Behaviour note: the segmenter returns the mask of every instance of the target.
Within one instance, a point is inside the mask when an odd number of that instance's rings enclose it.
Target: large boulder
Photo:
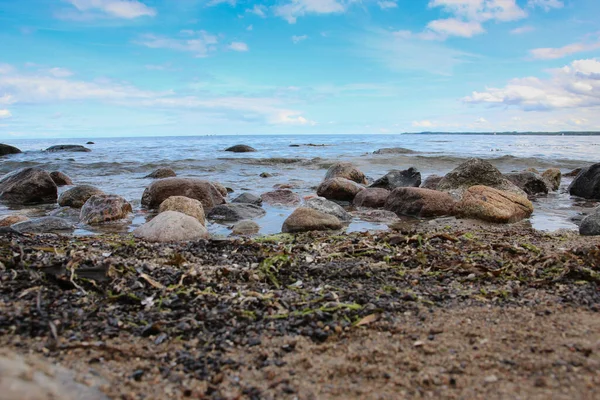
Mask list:
[[[99,189],[93,186],[89,185],[81,185],[73,187],[67,190],[61,194],[58,200],[58,204],[63,207],[81,208],[89,198],[95,195],[101,195],[105,193]]]
[[[437,190],[438,185],[443,178],[444,177],[437,175],[434,174],[430,175],[422,182],[421,187],[426,189]]]
[[[581,235],[590,236],[596,236],[600,235],[600,207],[598,207],[590,214],[583,219],[581,223],[579,231]]]
[[[355,182],[361,184],[367,184],[367,180],[365,175],[359,170],[350,163],[336,163],[329,168],[327,172],[324,180],[327,180],[335,178],[344,178]]]
[[[282,233],[296,233],[312,231],[317,231],[338,230],[342,228],[342,224],[340,220],[334,216],[326,214],[311,208],[303,207],[299,207],[283,222]]]
[[[159,213],[170,211],[176,211],[187,215],[196,218],[202,225],[206,225],[205,220],[205,215],[203,207],[201,202],[197,200],[182,196],[172,196],[167,199],[160,205],[159,209]]]
[[[57,186],[60,186],[73,185],[73,183],[71,179],[65,174],[59,171],[54,171],[49,174]]]
[[[360,191],[356,196],[353,201],[353,205],[357,207],[376,208],[383,208],[388,197],[391,192],[389,190],[382,188],[367,188],[367,189]]]
[[[0,227],[8,227],[14,224],[30,220],[29,219],[29,218],[23,215],[8,215],[6,216],[0,217]]]
[[[117,195],[109,195],[103,194],[101,195],[95,195],[89,198],[81,209],[80,219],[82,223],[89,225],[99,224],[113,221],[117,221],[126,218],[132,211],[132,205],[122,197]]]
[[[232,203],[242,203],[253,204],[259,206],[263,205],[262,204],[262,199],[258,196],[255,195],[251,193],[246,192],[241,194],[233,200],[232,199]]]
[[[91,152],[91,150],[83,146],[79,145],[56,145],[50,147],[45,150],[48,152]]]
[[[560,187],[561,180],[562,176],[560,169],[556,168],[551,168],[543,172],[542,177],[543,178],[550,184],[550,189],[554,191],[557,191]]]
[[[8,145],[4,144],[0,144],[0,156],[2,156],[12,154],[16,154],[21,153],[21,150],[13,146]]]
[[[39,168],[34,167],[30,168],[25,168],[5,175],[0,181],[0,201],[15,204],[29,204],[56,203],[58,195],[57,187],[49,173]]]
[[[211,208],[217,205],[225,203],[225,200],[217,188],[210,182],[203,180],[191,178],[166,178],[155,181],[146,188],[143,194],[141,202],[142,206],[151,209],[157,209],[163,201],[172,196],[182,196],[198,200],[200,201],[205,209]]]
[[[521,196],[526,196],[526,193],[509,180],[495,167],[490,163],[481,159],[476,158],[472,158],[460,165],[452,171],[447,174],[438,184],[437,190],[448,192],[459,198],[469,187],[473,186],[482,185],[495,188],[499,190],[511,192]]]
[[[64,231],[72,231],[76,228],[72,223],[65,219],[52,216],[37,218],[22,222],[12,225],[12,229],[21,233],[46,233]]]
[[[268,192],[261,194],[261,201],[265,203],[270,205],[291,206],[295,206],[301,203],[301,197],[296,193],[291,190],[287,189],[279,189],[277,190]]]
[[[456,214],[461,217],[479,219],[485,221],[497,223],[513,223],[529,217],[533,211],[533,205],[526,197],[484,186],[479,185],[468,188],[465,192],[462,199],[456,207]]]
[[[536,173],[529,171],[523,171],[521,172],[504,174],[507,178],[513,183],[521,189],[528,195],[532,196],[540,194],[547,194],[551,189],[550,184],[541,176]]]
[[[170,168],[160,168],[145,176],[145,178],[158,179],[162,179],[172,177],[176,177],[176,173]]]
[[[260,230],[260,226],[254,221],[245,220],[237,223],[233,226],[232,233],[235,235],[253,235],[258,234]]]
[[[134,230],[133,235],[138,238],[151,242],[170,242],[191,241],[209,238],[209,234],[205,227],[195,218],[176,211],[166,211],[159,214],[150,221]]]
[[[244,220],[248,220],[261,217],[265,215],[266,211],[259,206],[245,203],[233,203],[229,204],[224,204],[216,206],[209,211],[207,218],[214,221],[233,222]]]
[[[588,199],[600,199],[600,162],[587,168],[585,168],[578,174],[569,187],[569,193],[572,195]]]
[[[393,170],[377,180],[369,186],[372,188],[382,188],[390,190],[400,187],[419,187],[421,184],[421,173],[412,167],[406,170]]]
[[[225,151],[237,153],[256,152],[257,150],[247,145],[235,145],[225,149]]]
[[[352,216],[342,207],[338,204],[334,202],[328,200],[322,197],[317,197],[306,200],[306,207],[319,211],[326,214],[332,215],[339,219],[339,220],[343,222],[347,222],[352,220]]]
[[[421,188],[407,187],[405,188],[398,188],[390,193],[384,206],[385,210],[392,211],[398,215],[405,215],[426,218],[449,215],[453,215],[456,202],[449,194],[439,191]]]
[[[359,192],[365,189],[364,187],[353,181],[343,178],[335,178],[326,180],[318,186],[317,191],[318,196],[331,200],[346,201],[353,201],[353,200]]]

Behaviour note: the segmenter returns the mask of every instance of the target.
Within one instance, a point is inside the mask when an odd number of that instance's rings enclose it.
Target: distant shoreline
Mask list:
[[[407,133],[407,134],[430,135],[493,135],[520,136],[600,136],[600,132],[596,131],[585,132],[573,131],[566,131],[562,132],[427,132]]]

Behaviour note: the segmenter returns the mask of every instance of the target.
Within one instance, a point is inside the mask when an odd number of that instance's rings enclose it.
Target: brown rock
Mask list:
[[[102,195],[106,193],[97,188],[93,186],[87,185],[80,185],[72,188],[62,193],[58,200],[58,204],[63,207],[81,208],[85,203],[88,199],[94,195]]]
[[[56,203],[58,195],[56,186],[49,173],[39,168],[34,167],[32,168],[25,168],[8,174],[0,179],[0,201],[13,204],[27,204]]]
[[[313,231],[317,231],[338,230],[342,228],[342,224],[339,219],[333,216],[310,208],[300,207],[293,212],[285,221],[282,228],[282,233],[295,233]]]
[[[161,179],[172,177],[176,177],[176,173],[170,168],[159,168],[148,175],[144,178]]]
[[[59,171],[54,171],[49,174],[57,186],[60,186],[73,185],[73,183],[71,179],[65,174]]]
[[[211,182],[223,197],[227,197],[229,193],[226,187],[220,183],[215,181]]]
[[[471,187],[465,192],[463,197],[456,208],[456,214],[461,217],[466,218],[473,218],[496,223],[512,223],[529,217],[533,211],[533,205],[526,197],[480,185]]]
[[[204,209],[211,208],[216,205],[225,203],[223,196],[213,184],[204,180],[189,178],[165,178],[154,182],[146,188],[143,194],[141,204],[145,207],[151,209],[155,209],[159,207],[162,202],[172,196],[182,196],[198,200],[202,203]]]
[[[575,177],[584,169],[582,168],[577,168],[573,170],[563,175],[566,177]]]
[[[183,196],[172,196],[167,199],[160,205],[159,209],[159,213],[167,211],[176,211],[187,215],[196,218],[202,225],[206,226],[205,219],[205,215],[203,207],[201,202],[195,199],[188,198]]]
[[[364,174],[350,163],[337,163],[330,167],[327,172],[324,180],[327,180],[335,178],[343,178],[362,184],[367,184],[367,180]]]
[[[166,211],[159,214],[150,221],[134,230],[133,235],[138,238],[151,242],[171,242],[192,241],[209,238],[209,234],[205,227],[195,218],[176,211]]]
[[[429,189],[433,190],[437,190],[437,187],[439,183],[443,178],[442,176],[436,175],[429,175],[424,181],[421,185],[421,188]]]
[[[359,192],[356,196],[353,201],[353,205],[357,207],[376,208],[382,208],[385,204],[387,198],[391,192],[389,190],[381,188],[367,188]]]
[[[547,170],[542,174],[543,178],[550,184],[551,190],[556,191],[560,188],[560,186],[562,175],[560,169],[556,168],[551,168]]]
[[[281,189],[262,194],[260,198],[265,203],[271,205],[295,206],[301,203],[301,197],[296,193],[288,189]]]
[[[384,207],[387,210],[395,212],[398,215],[406,215],[427,218],[448,215],[453,215],[456,202],[449,194],[439,191],[421,188],[398,188],[391,192]]]
[[[6,216],[0,217],[0,227],[7,227],[20,222],[28,221],[29,219],[28,217],[21,215],[10,215]]]
[[[129,213],[132,212],[132,205],[122,197],[117,195],[103,195],[94,195],[88,199],[81,209],[80,220],[85,224],[91,225],[120,220],[126,218]]]
[[[235,235],[253,235],[258,234],[260,230],[260,226],[254,221],[245,220],[237,223],[233,226],[232,233]]]
[[[343,178],[335,178],[326,180],[318,186],[317,191],[318,196],[331,200],[348,201],[353,201],[357,194],[365,188],[353,181]]]

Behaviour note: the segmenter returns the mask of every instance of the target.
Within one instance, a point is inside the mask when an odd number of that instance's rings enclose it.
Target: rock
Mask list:
[[[122,197],[117,195],[97,194],[88,199],[81,209],[80,219],[83,224],[91,225],[120,220],[126,218],[132,211],[132,205]]]
[[[353,200],[359,192],[365,189],[364,187],[353,181],[343,178],[335,178],[326,180],[318,186],[317,191],[318,196],[326,198],[326,199],[344,201],[353,201]]]
[[[317,231],[338,230],[342,228],[342,224],[340,220],[334,216],[326,214],[311,208],[301,207],[293,212],[284,222],[282,229],[282,233],[295,233],[313,231]]]
[[[232,232],[235,235],[253,235],[258,234],[260,230],[260,226],[254,221],[245,220],[239,222],[234,225]]]
[[[306,200],[306,207],[319,211],[326,214],[332,215],[339,219],[340,221],[345,222],[351,221],[352,217],[344,208],[337,204],[322,197],[317,197]]]
[[[205,227],[195,218],[176,211],[166,211],[159,214],[149,222],[139,227],[133,231],[133,235],[138,238],[151,242],[174,242],[200,240],[209,238],[209,234]]]
[[[590,236],[596,236],[600,235],[600,207],[598,207],[589,215],[584,218],[581,223],[579,231],[581,235]]]
[[[421,185],[421,188],[429,189],[433,190],[437,190],[437,187],[439,183],[443,178],[443,177],[438,175],[432,174],[434,175],[429,175]]]
[[[0,201],[15,204],[27,204],[56,203],[57,197],[57,187],[49,173],[39,168],[33,167],[31,168],[26,168],[15,171],[6,175],[0,179]]]
[[[566,177],[575,177],[584,169],[582,168],[577,168],[573,170],[563,175]]]
[[[364,174],[350,163],[336,163],[329,168],[327,172],[324,180],[329,180],[335,178],[344,178],[355,182],[361,184],[367,184],[367,180]]]
[[[397,148],[384,148],[374,151],[373,155],[374,154],[413,154],[417,153],[416,151],[404,148],[399,147]]]
[[[6,216],[0,217],[0,227],[8,227],[14,224],[16,224],[22,222],[27,221],[30,219],[28,217],[21,215],[10,215]]]
[[[584,168],[577,176],[569,186],[569,193],[572,195],[588,199],[600,199],[600,163],[597,163],[587,168]]]
[[[261,178],[269,178],[273,176],[272,174],[266,172],[262,172],[260,175]]]
[[[262,199],[259,197],[253,194],[246,192],[247,193],[243,193],[233,200],[232,199],[232,203],[242,203],[253,204],[259,206],[263,205],[262,204]]]
[[[76,228],[72,223],[62,218],[50,216],[46,217],[37,218],[22,222],[12,225],[12,229],[21,233],[47,233],[59,231],[72,231]]]
[[[205,215],[203,207],[201,202],[197,200],[182,196],[172,196],[162,202],[159,208],[159,213],[170,211],[176,211],[187,215],[196,218],[202,225],[206,225],[205,220]]]
[[[378,179],[368,187],[375,188],[382,188],[392,190],[399,187],[419,187],[421,184],[421,174],[416,169],[411,167],[411,168],[402,171],[398,170],[392,170],[383,177]]]
[[[158,179],[162,179],[172,177],[176,177],[176,173],[170,168],[160,168],[145,176],[144,178]]]
[[[392,211],[376,209],[366,209],[362,210],[353,211],[353,215],[357,218],[364,221],[376,223],[392,223],[398,221],[399,217]]]
[[[58,204],[63,207],[81,208],[89,198],[95,195],[102,195],[106,193],[97,188],[93,186],[87,185],[79,185],[67,190],[61,194],[58,200]]]
[[[142,206],[151,209],[157,209],[163,201],[172,196],[182,196],[198,200],[202,203],[204,209],[212,208],[216,205],[225,203],[224,197],[212,183],[203,180],[191,178],[166,178],[155,181],[146,188],[143,194],[141,202]]]
[[[225,186],[218,182],[214,181],[210,183],[218,190],[218,191],[223,197],[227,197],[229,193],[228,189]]]
[[[490,222],[501,223],[513,223],[529,217],[533,211],[533,205],[525,196],[521,196],[508,192],[480,185],[476,185],[469,188],[464,194],[462,199],[456,207],[456,214],[461,217],[466,218],[472,218]]]
[[[539,175],[540,174],[539,170],[535,169],[537,168],[531,167],[529,168],[527,168],[526,171],[531,172],[532,172]]]
[[[513,183],[525,192],[526,194],[531,196],[539,194],[547,194],[550,189],[550,184],[543,178],[539,175],[533,172],[527,171],[523,171],[521,172],[505,174],[506,178],[507,178]]]
[[[261,194],[261,200],[265,203],[271,205],[294,206],[300,204],[301,200],[300,196],[296,193],[288,189],[281,189],[272,191]]]
[[[218,205],[211,209],[207,216],[208,219],[219,221],[225,221],[230,222],[253,219],[261,217],[265,215],[266,211],[260,207],[252,204],[240,203],[233,203],[227,204]]]
[[[356,196],[353,201],[353,205],[357,207],[376,208],[381,208],[384,206],[388,196],[389,196],[390,192],[389,190],[382,188],[367,188],[367,189],[360,191]]]
[[[71,179],[65,174],[61,172],[57,171],[50,172],[50,176],[57,186],[60,186],[73,185],[73,183]]]
[[[3,156],[12,154],[16,154],[21,153],[21,150],[13,146],[8,145],[4,144],[0,144],[0,156]]]
[[[81,399],[92,400],[108,400],[107,396],[100,391],[99,387],[105,384],[103,380],[86,375],[84,384],[78,382],[78,376],[81,372],[70,371],[58,365],[54,365],[42,357],[32,355],[24,356],[3,347],[0,351],[0,397],[5,400],[77,400]]]
[[[89,145],[93,145],[96,143],[92,141],[89,141],[85,144]]]
[[[406,188],[398,188],[391,192],[384,206],[385,210],[392,211],[398,215],[405,215],[425,218],[442,216],[453,215],[456,202],[449,194],[439,191],[421,188],[408,187]]]
[[[509,180],[496,168],[488,162],[477,158],[472,158],[460,165],[452,171],[447,174],[438,184],[437,190],[448,192],[457,197],[460,198],[465,191],[471,186],[482,185],[514,193],[518,195],[526,197],[526,193]]]
[[[226,149],[225,151],[237,153],[254,152],[258,151],[257,150],[249,146],[245,145],[236,145]]]
[[[51,216],[61,218],[67,220],[72,223],[75,224],[79,223],[80,214],[80,210],[76,208],[68,207],[61,207],[54,210],[48,215]]]
[[[48,152],[91,152],[91,150],[80,145],[57,145],[49,147],[45,150]]]
[[[543,172],[542,176],[550,185],[550,189],[554,191],[557,191],[560,187],[561,180],[562,176],[560,169],[556,168],[551,168]]]

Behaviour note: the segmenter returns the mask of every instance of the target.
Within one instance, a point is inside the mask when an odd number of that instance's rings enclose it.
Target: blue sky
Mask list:
[[[0,0],[0,139],[19,138],[239,134],[394,133],[428,131],[517,131],[600,130],[600,0],[11,0]]]

